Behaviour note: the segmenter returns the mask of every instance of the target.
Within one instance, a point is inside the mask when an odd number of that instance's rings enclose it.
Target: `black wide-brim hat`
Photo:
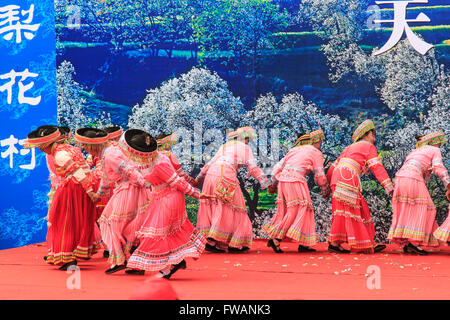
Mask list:
[[[128,146],[133,149],[139,152],[145,153],[149,153],[154,152],[157,148],[157,143],[154,137],[142,130],[138,129],[130,129],[125,132],[124,139]],[[146,137],[149,137],[149,142],[147,145]]]
[[[95,128],[85,127],[87,128],[81,128],[77,130],[74,136],[74,140],[77,144],[86,145],[100,145],[105,144],[108,140],[108,133],[103,130]]]
[[[130,159],[138,163],[148,163],[152,162],[156,158],[158,154],[157,149],[157,143],[154,137],[142,130],[136,129],[128,129],[122,136],[119,141],[119,147],[126,156]],[[149,140],[146,140],[148,136]]]
[[[45,147],[50,145],[59,140],[61,134],[57,126],[51,125],[43,125],[28,134],[23,145],[24,149],[25,148]]]
[[[122,128],[119,126],[109,126],[111,127],[106,127],[102,129],[108,133],[108,139],[111,140],[117,140],[122,136],[123,132]]]

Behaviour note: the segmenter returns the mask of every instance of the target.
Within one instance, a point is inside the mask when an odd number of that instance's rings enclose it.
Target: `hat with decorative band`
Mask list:
[[[444,133],[441,131],[438,131],[431,133],[424,136],[420,138],[419,144],[420,146],[429,145],[440,144],[438,143],[444,144],[448,141],[447,140]]]
[[[45,147],[50,145],[58,141],[61,135],[61,134],[57,126],[49,125],[45,125],[39,127],[35,130],[28,134],[27,138],[22,146],[25,148]]]
[[[66,126],[58,126],[58,128],[60,132],[61,135],[57,142],[61,142],[65,143],[70,141],[72,133],[70,128]]]
[[[305,145],[307,145],[311,143],[311,141],[310,134],[308,133],[306,134],[301,134],[298,138],[294,144],[294,147]]]
[[[140,164],[143,164],[153,162],[158,155],[157,148],[157,143],[156,139],[146,132],[138,129],[129,129],[122,135],[119,141],[119,147],[126,156],[130,159]]]
[[[325,136],[323,130],[321,129],[319,129],[314,131],[309,133],[309,134],[311,141],[312,144],[317,142],[325,140]]]
[[[374,124],[372,120],[364,120],[366,121],[362,122],[354,132],[352,136],[352,140],[355,142],[356,142],[360,139],[368,132],[375,129],[375,128]]]
[[[77,130],[74,136],[74,141],[79,145],[105,145],[108,140],[108,133],[102,129],[86,127],[87,128],[81,128]]]
[[[178,135],[175,133],[171,133],[173,134],[161,134],[158,136],[156,138],[158,146],[158,150],[167,150],[169,149],[178,142]]]
[[[108,140],[114,140],[118,141],[122,135],[123,131],[121,127],[119,126],[110,126],[112,127],[107,127],[102,129],[108,133]]]

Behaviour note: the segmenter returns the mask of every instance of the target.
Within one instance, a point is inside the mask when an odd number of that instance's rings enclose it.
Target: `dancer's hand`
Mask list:
[[[100,201],[100,197],[97,195],[98,194],[91,191],[90,191],[87,193],[90,198],[91,199],[93,203],[95,203],[99,201]]]
[[[204,178],[202,177],[197,177],[197,178],[193,180],[192,186],[196,187],[197,188],[199,187],[202,182]]]
[[[199,197],[199,199],[210,199],[212,200],[217,199],[215,195],[210,195],[203,193],[201,193]]]
[[[269,195],[270,194],[276,194],[277,192],[277,187],[278,183],[276,182],[272,183],[268,188]]]
[[[446,196],[449,202],[450,200],[450,187],[447,189]]]

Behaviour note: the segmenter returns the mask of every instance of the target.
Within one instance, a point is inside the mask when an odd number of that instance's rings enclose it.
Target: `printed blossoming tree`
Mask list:
[[[218,148],[224,141],[226,129],[233,129],[239,126],[241,117],[245,111],[239,98],[234,97],[228,87],[226,82],[216,74],[206,69],[194,68],[187,73],[165,82],[158,88],[149,90],[142,104],[134,107],[127,126],[145,130],[154,135],[164,132],[178,132],[181,142],[173,148],[175,152],[180,152],[180,161],[187,172],[192,172],[194,164],[200,164],[207,160],[214,150],[210,148],[206,150],[204,159],[202,155],[205,148],[202,139],[207,140]]]
[[[74,80],[75,70],[72,64],[68,61],[63,61],[57,69],[56,78],[57,76],[57,121],[59,125],[68,126],[74,133],[77,128],[88,126],[102,127],[111,125],[110,115],[103,112],[96,114],[88,115],[86,112],[86,100],[82,93],[82,86]]]

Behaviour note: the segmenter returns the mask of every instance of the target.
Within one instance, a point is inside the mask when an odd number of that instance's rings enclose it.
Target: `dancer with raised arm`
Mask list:
[[[381,162],[375,146],[375,126],[371,120],[365,120],[355,131],[352,136],[354,143],[344,149],[340,156],[331,166],[327,173],[327,177],[332,189],[332,220],[328,238],[330,252],[343,253],[350,253],[350,251],[370,253],[379,252],[387,247],[383,245],[375,245],[374,240],[375,230],[368,206],[362,195],[362,189],[360,179],[361,175],[367,173],[369,169],[384,188],[386,193],[392,195],[393,187],[391,180]],[[350,250],[341,247],[345,243],[350,246]]]
[[[263,226],[263,230],[269,235],[270,239],[266,245],[270,247],[277,253],[283,253],[280,247],[280,243],[284,238],[289,238],[299,243],[298,252],[312,252],[317,251],[310,247],[315,245],[317,241],[315,229],[314,211],[307,182],[306,176],[312,171],[314,172],[314,178],[317,184],[321,187],[323,197],[327,198],[330,194],[329,185],[324,172],[322,154],[320,150],[322,142],[325,138],[323,131],[319,129],[309,134],[304,134],[300,135],[292,149],[290,149],[286,156],[274,166],[272,173],[272,179],[278,186],[277,209],[276,213],[269,223]]]
[[[214,194],[218,197],[218,201],[213,201],[208,199],[200,200],[197,221],[197,227],[208,240],[206,250],[212,252],[225,252],[228,247],[228,252],[244,252],[250,249],[253,235],[252,224],[248,216],[244,198],[237,176],[238,171],[241,166],[246,166],[249,175],[257,179],[264,190],[268,185],[268,181],[262,170],[257,166],[257,162],[249,145],[250,140],[257,137],[255,130],[249,126],[238,129],[227,136],[227,142],[220,147],[216,154],[202,169],[194,185],[199,185],[204,180],[202,192],[208,194]]]
[[[426,182],[429,178],[431,173],[435,173],[443,181],[448,195],[450,188],[450,178],[448,173],[442,162],[440,147],[447,141],[443,132],[434,132],[419,138],[416,148],[407,157],[401,169],[396,173],[395,180],[395,187],[392,201],[393,217],[391,226],[388,234],[388,238],[392,243],[396,243],[402,246],[405,253],[416,253],[422,255],[429,254],[420,246],[439,246],[438,240],[434,237],[433,233],[437,230],[437,236],[445,241],[445,225],[438,231],[438,226],[435,220],[436,212],[435,206],[426,187]]]

